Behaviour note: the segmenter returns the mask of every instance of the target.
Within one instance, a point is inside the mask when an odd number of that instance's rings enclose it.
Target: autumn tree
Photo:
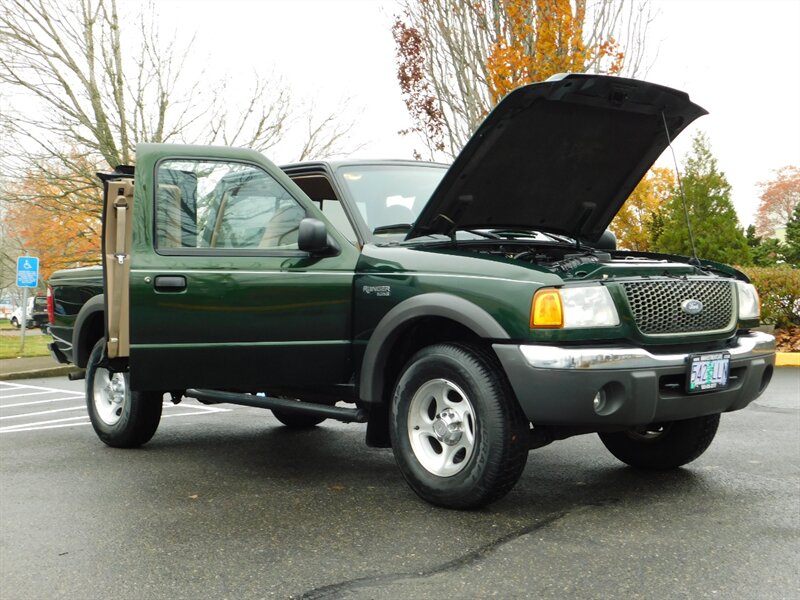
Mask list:
[[[692,139],[692,148],[684,162],[682,182],[686,205],[694,236],[696,250],[699,257],[731,264],[750,264],[750,252],[730,197],[731,188],[724,173],[719,170],[716,159],[713,155],[707,137],[701,133]],[[692,252],[685,216],[682,196],[679,190],[675,189],[663,211],[663,229],[654,244],[654,249],[659,252],[691,256]]]
[[[800,202],[800,168],[793,166],[786,166],[775,171],[775,177],[769,181],[759,182],[762,192],[760,198],[760,203],[756,213],[756,230],[759,236],[773,236],[778,229],[784,228],[791,217],[795,208]]]
[[[655,167],[642,179],[626,201],[611,223],[610,228],[617,238],[618,246],[622,249],[637,251],[650,251],[652,247],[652,239],[657,236],[653,230],[657,226],[656,216],[663,208],[671,196],[676,183],[674,171],[668,168]]]
[[[800,203],[795,205],[791,218],[786,223],[785,246],[785,255],[787,262],[796,267],[800,267]]]
[[[94,194],[75,192],[64,194],[56,184],[47,184],[34,175],[12,185],[12,193],[21,198],[27,196],[38,198],[37,202],[19,202],[7,205],[4,216],[5,234],[14,241],[18,253],[36,256],[40,259],[40,280],[45,281],[54,270],[100,263],[99,239],[101,232],[100,214],[96,211],[96,199]],[[50,185],[55,187],[46,190],[41,187]],[[5,263],[15,258],[5,256]]]
[[[455,156],[490,110],[506,93],[523,84],[541,81],[559,72],[595,72],[635,74],[642,62],[643,42],[650,16],[647,0],[477,0],[473,2],[458,0],[402,0],[402,14],[396,16],[393,31],[398,62],[397,77],[413,126],[404,133],[417,133],[426,145],[428,154]]]

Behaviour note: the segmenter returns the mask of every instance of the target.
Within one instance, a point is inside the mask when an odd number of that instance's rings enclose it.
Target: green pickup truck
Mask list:
[[[392,448],[402,474],[420,498],[450,508],[477,508],[505,496],[521,476],[529,450],[578,434],[597,433],[614,457],[644,470],[676,468],[700,457],[715,436],[721,413],[742,409],[766,389],[774,368],[775,339],[757,331],[760,301],[745,275],[728,266],[695,258],[620,251],[606,228],[634,187],[672,139],[705,111],[679,91],[635,80],[595,75],[565,75],[515,90],[493,110],[451,166],[413,161],[310,162],[278,168],[260,154],[246,149],[171,145],[138,145],[136,166],[99,174],[105,189],[103,268],[61,271],[51,277],[53,355],[85,369],[88,410],[97,435],[109,446],[132,447],[146,443],[156,432],[165,398],[268,408],[286,427],[312,427],[326,419],[365,423],[367,445]]]

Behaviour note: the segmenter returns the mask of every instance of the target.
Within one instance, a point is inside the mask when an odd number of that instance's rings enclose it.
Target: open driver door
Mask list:
[[[132,213],[134,197],[133,167],[117,167],[113,173],[97,173],[104,185],[103,239],[102,243],[106,322],[107,358],[112,359],[128,357],[130,349],[129,302],[130,268],[132,236]]]

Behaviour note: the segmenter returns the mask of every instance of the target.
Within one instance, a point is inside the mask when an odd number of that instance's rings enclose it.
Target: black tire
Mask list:
[[[94,347],[89,358],[86,371],[86,391],[87,407],[93,427],[98,437],[107,445],[120,448],[131,448],[141,446],[150,440],[157,429],[161,418],[163,393],[154,392],[135,392],[130,390],[128,372],[114,373],[99,365],[104,353],[105,340],[101,339]]]
[[[292,429],[308,429],[312,428],[326,420],[325,417],[303,414],[294,413],[277,409],[272,409],[272,413],[279,422]]]
[[[20,328],[20,324],[19,320],[15,317],[12,317],[10,323],[13,327],[18,328]]]
[[[437,506],[459,509],[474,509],[500,499],[511,490],[521,476],[527,460],[529,423],[520,408],[494,356],[478,346],[455,344],[438,344],[419,350],[407,364],[396,385],[391,404],[390,433],[394,456],[405,479],[420,497]]]
[[[602,442],[615,457],[624,463],[639,468],[653,470],[665,470],[677,468],[696,459],[704,453],[715,437],[721,416],[716,414],[691,419],[657,424],[639,430],[598,434]]]

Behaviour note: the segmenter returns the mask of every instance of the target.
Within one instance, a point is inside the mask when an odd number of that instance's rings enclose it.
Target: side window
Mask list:
[[[324,199],[319,201],[318,206],[326,217],[336,229],[340,232],[353,244],[357,244],[357,237],[353,228],[339,200]]]
[[[356,245],[358,241],[355,231],[346,214],[328,178],[323,174],[303,174],[292,176],[292,180],[314,201],[332,225],[352,243]]]
[[[297,249],[297,235],[300,222],[305,216],[305,212],[283,187],[268,174],[256,166],[232,162],[181,160],[170,159],[159,163],[156,180],[156,244],[159,249],[213,248],[230,250]]]

